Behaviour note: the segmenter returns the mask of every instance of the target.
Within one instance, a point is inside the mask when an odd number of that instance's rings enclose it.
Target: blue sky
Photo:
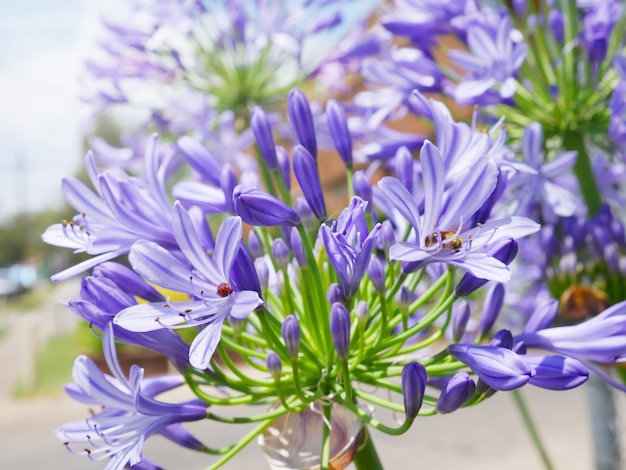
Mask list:
[[[11,2],[4,0],[0,17],[0,118],[0,222],[20,210],[36,210],[60,206],[63,200],[59,183],[63,176],[74,173],[80,168],[83,150],[81,140],[81,114],[85,116],[79,101],[78,76],[88,50],[92,47],[100,30],[98,16],[120,4],[120,0],[24,0],[20,2]]]

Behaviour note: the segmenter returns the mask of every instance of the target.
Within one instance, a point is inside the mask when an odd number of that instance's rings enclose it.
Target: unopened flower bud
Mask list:
[[[257,258],[254,262],[255,269],[262,289],[264,290],[268,288],[269,274],[269,269],[265,259],[263,258]]]
[[[513,336],[510,330],[505,329],[501,329],[495,334],[490,342],[490,346],[500,347],[508,349],[512,349],[514,344]]]
[[[464,363],[486,383],[493,388],[506,391],[515,389],[525,385],[533,374],[532,369],[514,352],[509,349],[495,346],[487,346],[468,344],[453,344],[448,347],[449,355]]]
[[[279,381],[282,371],[282,363],[278,355],[272,350],[268,350],[267,355],[266,362],[266,366],[270,374],[275,381]]]
[[[290,235],[290,240],[293,253],[296,260],[298,264],[301,268],[308,265],[308,261],[302,240],[298,231],[295,227],[292,227]]]
[[[372,189],[372,185],[369,178],[365,172],[361,170],[354,172],[353,181],[353,186],[355,195],[359,197],[368,203],[366,211],[371,212],[373,209],[373,203],[372,205],[373,198]]]
[[[283,322],[281,329],[282,336],[288,353],[291,360],[295,361],[298,357],[301,335],[300,329],[298,321],[294,315],[288,315]]]
[[[388,259],[389,256],[389,251],[392,245],[394,245],[396,241],[393,226],[389,220],[384,220],[381,225],[381,229],[379,235],[379,240],[382,247]]]
[[[520,356],[533,369],[534,375],[530,378],[529,383],[535,386],[551,390],[568,390],[576,387],[582,384],[588,380],[589,373],[586,367],[579,361],[573,358],[557,355],[539,355],[532,354]]]
[[[349,131],[347,118],[343,106],[336,101],[332,99],[327,102],[326,113],[328,125],[335,147],[344,163],[348,164],[352,164],[352,139]]]
[[[275,145],[272,133],[272,129],[265,113],[261,108],[257,106],[252,111],[250,115],[250,126],[254,134],[261,155],[270,169],[274,169],[278,167],[278,164]]]
[[[367,302],[361,299],[356,305],[354,311],[360,328],[365,328],[366,324],[369,317],[369,306]]]
[[[297,145],[294,150],[293,155],[293,168],[295,176],[312,211],[318,219],[326,219],[326,207],[317,167],[315,160],[309,151],[302,145]]]
[[[316,134],[313,122],[313,118],[309,102],[304,93],[298,89],[292,89],[289,94],[288,99],[288,112],[289,118],[296,133],[299,143],[306,148],[314,159],[317,159],[317,149]]]
[[[264,249],[262,243],[259,238],[255,230],[251,230],[248,234],[248,247],[251,254],[254,258],[258,258],[264,255]]]
[[[489,334],[501,310],[504,299],[504,287],[502,283],[497,283],[490,288],[486,294],[479,323],[478,334],[481,338]]]
[[[290,255],[290,251],[288,247],[282,238],[275,238],[272,243],[272,253],[275,260],[279,268],[279,269],[283,270],[287,268],[289,261]]]
[[[452,321],[453,341],[457,342],[461,341],[466,329],[470,316],[470,304],[466,301],[461,301],[454,305],[452,313]]]
[[[408,315],[411,302],[411,294],[409,290],[406,286],[402,285],[400,289],[398,301],[398,307],[400,311],[404,316]]]
[[[286,188],[289,192],[291,189],[291,169],[289,157],[287,152],[285,148],[281,146],[277,146],[276,149],[277,158],[279,170],[281,177]]]
[[[336,283],[329,284],[327,291],[327,299],[330,305],[339,302],[343,302],[344,298],[343,291],[340,285]]]
[[[523,333],[533,333],[548,328],[554,321],[558,313],[559,304],[557,300],[551,298],[540,305],[530,317],[524,328]]]
[[[237,176],[233,170],[229,165],[223,165],[220,175],[220,186],[224,194],[225,198],[225,211],[232,214],[235,214],[235,211],[232,197],[234,189],[238,183]]]
[[[406,147],[402,146],[397,151],[395,155],[395,165],[397,177],[402,184],[411,194],[413,191],[414,171],[414,159],[411,153]]]
[[[308,203],[304,197],[297,197],[295,201],[295,209],[301,220],[303,225],[309,230],[313,229],[315,227],[316,223],[313,213]]]
[[[402,372],[401,381],[406,419],[411,421],[416,417],[423,402],[427,379],[427,375],[425,367],[420,362],[412,362],[405,365]]]
[[[243,221],[251,225],[262,226],[296,225],[300,223],[300,219],[296,212],[290,207],[273,196],[259,189],[250,186],[242,185],[238,185],[233,192],[233,200],[236,213],[241,217]]]
[[[330,316],[330,326],[332,337],[339,359],[346,359],[349,353],[350,337],[350,314],[344,305],[339,302],[332,304]]]
[[[382,260],[375,256],[370,257],[370,261],[367,272],[376,290],[379,294],[383,294],[385,291],[385,266]]]
[[[451,378],[447,382],[444,386],[436,404],[436,409],[438,413],[443,414],[450,413],[455,411],[466,403],[473,395],[476,387],[474,381],[466,372],[462,371],[456,374]]]

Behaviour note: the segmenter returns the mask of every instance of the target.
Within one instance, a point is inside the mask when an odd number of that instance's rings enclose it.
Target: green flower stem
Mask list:
[[[285,347],[272,326],[268,317],[272,317],[272,313],[263,307],[259,310],[257,310],[257,315],[260,320],[264,337],[269,341],[269,346],[284,360],[289,357]]]
[[[350,377],[350,371],[348,365],[348,361],[345,359],[340,360],[340,364],[342,380],[345,391],[346,397],[348,400],[352,400],[352,387]]]
[[[264,159],[261,155],[258,147],[255,143],[255,147],[260,170],[263,181],[267,190],[272,196],[276,197],[277,195],[272,175],[268,166]]]
[[[237,336],[243,340],[250,343],[254,344],[259,347],[263,348],[267,348],[267,342],[262,338],[258,336],[252,335],[246,332],[242,331]],[[225,334],[234,337],[235,335],[234,329],[228,325],[223,325],[223,330]],[[250,316],[248,320],[250,322]]]
[[[254,379],[249,376],[241,371],[239,366],[235,364],[221,342],[218,345],[217,350],[220,357],[229,370],[243,382],[247,384],[252,386],[267,387],[272,387],[275,381],[265,381]]]
[[[322,427],[323,427],[322,446],[320,453],[320,466],[321,470],[328,470],[330,461],[331,433],[330,425],[331,421],[331,411],[332,403],[328,402],[323,405],[323,409],[324,421]]]
[[[250,417],[227,417],[221,416],[209,411],[206,418],[218,422],[230,424],[246,424],[268,420],[272,419],[272,420],[286,413],[288,411],[283,407],[281,406],[276,409],[269,412],[254,416]]]
[[[314,293],[311,297],[313,301],[314,311],[311,313],[317,317],[319,330],[322,334],[323,345],[326,352],[328,366],[334,355],[334,350],[332,346],[332,340],[330,336],[328,304],[326,298],[326,293],[322,286],[321,277],[316,258],[315,257],[308,234],[302,225],[298,225],[297,229],[301,237],[307,255],[308,263],[308,267],[311,271],[311,275],[313,282],[312,289]]]
[[[380,345],[377,349],[378,351],[382,351],[400,342],[403,342],[407,339],[422,331],[432,324],[438,317],[451,307],[456,298],[454,295],[449,295],[442,303],[430,312],[418,322],[408,329],[395,335],[388,341]]]
[[[365,425],[361,432],[361,441],[357,450],[353,462],[357,470],[383,470],[383,466],[378,455],[367,427]]]
[[[373,395],[367,393],[357,389],[354,389],[354,395],[376,405],[381,406],[394,411],[404,413],[404,406],[389,401]]]
[[[192,380],[188,377],[186,377],[186,382],[195,395],[207,403],[214,405],[218,405],[229,406],[233,405],[257,403],[258,404],[259,400],[262,396],[259,394],[225,398],[220,398],[212,396],[201,390],[197,383]],[[271,393],[265,394],[265,397],[270,397],[276,394],[272,391]]]
[[[353,180],[354,173],[354,169],[352,164],[350,163],[346,163],[346,176],[348,195],[350,200],[355,196]]]
[[[393,356],[402,356],[427,347],[436,342],[443,337],[445,329],[441,328],[434,333],[426,339],[413,345],[399,351],[394,351]],[[380,358],[385,359],[392,356],[383,354]]]
[[[572,130],[566,130],[563,135],[563,141],[564,145],[567,150],[574,150],[578,152],[578,156],[574,165],[574,172],[578,180],[583,197],[587,206],[587,213],[588,217],[594,216],[600,209],[602,202],[602,197],[592,169],[591,162],[584,139],[583,132]]]
[[[303,403],[308,402],[306,398],[301,387],[299,374],[298,361],[293,359],[291,363],[292,367],[292,371],[294,384],[296,395]]]
[[[277,167],[273,172],[274,179],[283,200],[287,205],[291,206],[292,202],[291,196],[289,192],[286,187],[279,169]]]
[[[553,466],[544,445],[543,444],[533,420],[523,398],[520,390],[517,389],[512,391],[512,395],[526,426],[526,427],[535,446],[540,455],[542,461],[546,470],[553,470]]]
[[[269,419],[246,435],[238,442],[233,446],[231,450],[224,455],[219,461],[210,466],[207,470],[213,470],[217,469],[223,465],[231,459],[235,455],[240,451],[256,437],[260,434],[273,423],[274,419]]]
[[[400,435],[404,433],[409,429],[413,422],[413,420],[406,420],[399,427],[395,428],[386,425],[377,420],[361,409],[356,404],[337,396],[338,401],[356,415],[363,421],[380,431],[390,435]],[[404,413],[404,407],[400,407],[398,411]]]
[[[236,352],[245,358],[248,357],[254,357],[258,359],[265,360],[266,355],[256,350],[244,347],[244,346],[232,340],[227,334],[223,334],[221,338],[221,342],[225,344],[229,348]]]
[[[409,316],[413,314],[421,307],[429,301],[441,288],[445,284],[451,284],[453,275],[453,270],[449,270],[430,286],[426,292],[425,292],[409,306],[408,314]],[[446,289],[447,293],[450,289]],[[396,325],[390,325],[393,327]]]

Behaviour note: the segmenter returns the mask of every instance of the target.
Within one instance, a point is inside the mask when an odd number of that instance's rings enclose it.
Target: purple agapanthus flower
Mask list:
[[[134,269],[151,283],[189,295],[191,300],[183,302],[156,302],[134,306],[124,310],[115,317],[114,323],[131,331],[144,332],[164,328],[179,328],[197,326],[203,327],[191,344],[189,358],[191,365],[199,369],[206,369],[220,340],[223,322],[230,316],[242,320],[263,303],[256,291],[239,289],[233,280],[231,272],[242,240],[242,223],[240,217],[230,217],[224,220],[217,234],[213,255],[208,255],[200,243],[188,213],[180,204],[176,202],[172,215],[172,224],[175,238],[187,262],[182,261],[160,245],[149,241],[139,241],[133,247],[129,257]]]
[[[132,177],[117,167],[99,173],[92,154],[88,153],[85,159],[88,176],[97,193],[95,193],[76,178],[68,177],[64,179],[62,185],[65,197],[69,204],[80,213],[71,221],[53,225],[46,230],[42,237],[45,242],[53,245],[72,248],[78,253],[85,252],[95,256],[53,276],[52,281],[60,281],[85,271],[101,263],[127,253],[134,242],[141,239],[152,240],[169,249],[177,248],[168,214],[172,211],[168,196],[166,186],[167,179],[174,166],[172,154],[160,155],[157,149],[157,136],[154,135],[145,151],[145,171],[142,178]]]
[[[477,159],[472,172],[468,172],[453,181],[446,180],[443,160],[438,148],[427,140],[421,152],[421,158],[424,191],[423,212],[419,207],[417,201],[399,181],[392,177],[382,178],[378,185],[393,207],[407,220],[414,230],[413,241],[396,243],[390,250],[390,259],[411,263],[413,270],[429,262],[442,262],[457,266],[479,278],[507,282],[510,278],[510,273],[507,265],[487,252],[487,246],[504,238],[517,238],[536,232],[539,226],[528,218],[510,217],[486,222],[475,227],[465,225],[489,197],[495,188],[498,171],[494,162],[486,157]]]
[[[598,315],[582,323],[573,326],[549,328],[533,332],[523,333],[516,337],[516,341],[523,341],[527,347],[547,350],[582,360],[604,363],[614,363],[626,360],[626,302],[620,302],[607,309]]]
[[[320,227],[321,237],[324,243],[330,261],[336,272],[345,297],[350,298],[354,296],[358,290],[362,279],[367,270],[372,252],[382,225],[378,224],[369,232],[365,216],[366,202],[357,197],[353,197],[349,207],[342,212],[333,227],[326,225]]]
[[[104,469],[109,470],[119,470],[142,461],[142,448],[146,439],[157,433],[173,438],[176,442],[201,451],[204,446],[179,426],[181,422],[199,421],[206,418],[206,405],[196,400],[187,403],[173,404],[156,400],[154,396],[185,383],[182,376],[165,376],[152,379],[143,379],[143,368],[133,365],[128,380],[122,372],[116,356],[112,325],[104,331],[103,346],[105,359],[114,376],[105,375],[87,356],[79,356],[75,361],[73,369],[73,383],[66,385],[66,392],[74,399],[85,404],[103,406],[102,410],[81,421],[65,424],[56,430],[56,435],[72,453],[86,456],[93,461],[110,459]]]
[[[493,103],[512,98],[515,93],[517,85],[515,75],[525,60],[527,52],[527,47],[520,34],[513,29],[511,20],[508,16],[504,16],[499,19],[495,32],[491,27],[476,23],[470,25],[467,31],[467,44],[470,51],[454,50],[449,51],[448,55],[453,62],[465,72],[465,77],[457,86],[454,92],[455,98],[461,102],[483,104]]]
[[[535,217],[542,215],[545,221],[555,221],[555,216],[566,217],[573,215],[581,205],[575,193],[577,186],[573,175],[568,176],[576,160],[577,152],[573,151],[561,153],[549,161],[545,161],[543,149],[543,132],[540,124],[535,122],[525,128],[522,138],[522,152],[525,162],[534,172],[519,172],[510,181],[507,188],[514,193],[513,199],[516,205],[515,213],[519,215]],[[540,214],[535,213],[540,208]]]

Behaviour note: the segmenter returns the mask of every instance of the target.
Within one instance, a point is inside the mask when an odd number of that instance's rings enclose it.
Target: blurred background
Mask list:
[[[0,468],[85,468],[86,461],[72,457],[55,438],[53,431],[59,424],[84,417],[84,407],[69,401],[63,394],[61,384],[70,380],[73,359],[78,354],[99,350],[99,342],[58,300],[78,296],[79,283],[76,279],[52,286],[49,275],[77,262],[70,250],[49,246],[41,241],[40,234],[50,225],[73,216],[75,212],[64,203],[61,191],[61,178],[67,175],[80,176],[83,155],[86,149],[84,121],[87,110],[81,103],[79,78],[86,58],[101,31],[100,17],[123,6],[123,0],[27,0],[19,2],[3,1],[0,19],[0,222],[0,360],[2,375],[0,382]],[[540,463],[510,397],[499,396],[486,406],[427,421],[400,439],[382,438],[378,445],[383,458],[393,464],[391,468],[417,468],[414,463],[421,460],[421,468],[452,468],[458,465],[464,468],[538,468]],[[591,443],[586,402],[586,387],[565,393],[532,391],[530,402],[557,468],[580,469],[591,468]],[[260,451],[253,445],[226,468],[257,468]],[[203,468],[204,456],[193,456],[186,460],[169,458],[171,468]],[[168,450],[157,440],[148,445],[146,452],[166,454]],[[203,435],[210,439],[211,430]]]

